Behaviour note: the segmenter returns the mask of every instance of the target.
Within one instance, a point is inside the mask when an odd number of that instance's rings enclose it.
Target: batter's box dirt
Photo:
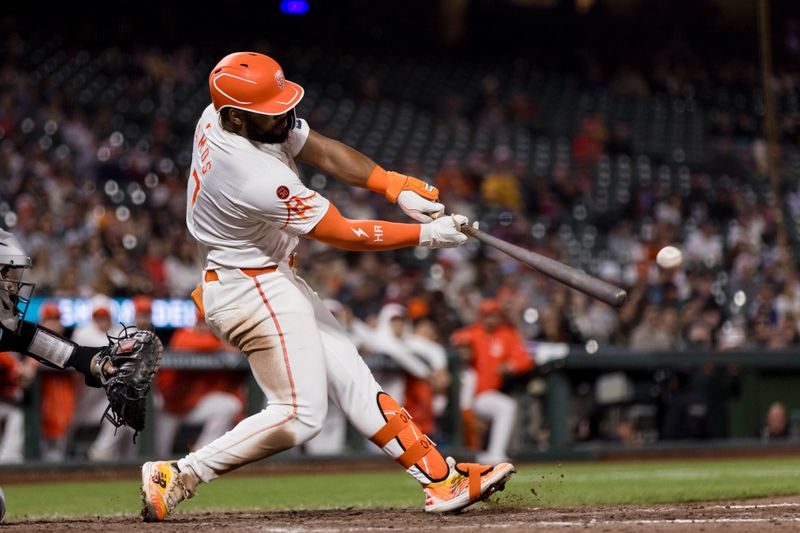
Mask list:
[[[639,506],[592,506],[568,508],[510,508],[501,506],[476,508],[460,514],[443,516],[426,514],[419,510],[397,509],[364,509],[202,513],[179,513],[162,524],[143,524],[138,517],[129,516],[11,521],[2,526],[2,532],[102,531],[111,533],[137,531],[185,532],[210,531],[238,531],[322,533],[364,531],[368,532],[429,531],[477,532],[498,531],[513,533],[526,531],[551,532],[577,531],[671,533],[688,531],[719,532],[787,532],[800,530],[800,497],[748,501]]]

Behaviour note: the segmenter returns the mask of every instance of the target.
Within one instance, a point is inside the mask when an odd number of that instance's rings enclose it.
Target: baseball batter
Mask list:
[[[143,518],[147,521],[164,520],[182,500],[192,497],[198,484],[307,441],[319,432],[326,415],[328,395],[359,431],[396,460],[420,482],[425,494],[425,511],[440,512],[460,510],[502,488],[515,471],[511,464],[486,465],[459,463],[443,456],[394,398],[383,392],[347,335],[316,293],[295,272],[293,251],[301,235],[348,250],[366,251],[389,250],[420,245],[434,248],[459,246],[468,239],[458,230],[468,220],[460,214],[433,219],[445,210],[434,187],[413,177],[386,171],[360,152],[311,130],[307,122],[295,116],[295,108],[303,96],[303,88],[285,79],[279,64],[261,53],[241,52],[228,55],[213,68],[209,80],[212,103],[202,114],[195,129],[193,157],[187,188],[187,226],[198,243],[205,270],[195,296],[212,331],[247,355],[251,369],[268,400],[266,409],[244,420],[220,438],[175,462],[149,462],[142,466]],[[306,162],[348,184],[380,193],[421,224],[406,224],[375,220],[348,220],[322,194],[308,189],[299,178],[296,161]]]

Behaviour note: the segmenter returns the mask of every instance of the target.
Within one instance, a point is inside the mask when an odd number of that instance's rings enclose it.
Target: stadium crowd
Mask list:
[[[780,72],[774,80],[782,113],[780,170],[784,185],[778,198],[769,187],[762,127],[763,106],[756,66],[735,61],[703,62],[683,44],[672,42],[647,69],[631,64],[606,65],[588,54],[579,72],[540,72],[521,59],[498,67],[479,63],[468,72],[473,83],[461,93],[449,84],[436,100],[406,100],[374,58],[333,57],[347,81],[311,66],[332,61],[317,48],[274,50],[290,76],[308,87],[298,113],[319,131],[345,139],[354,128],[366,130],[352,142],[387,167],[433,181],[449,210],[468,214],[491,233],[588,270],[629,289],[630,298],[620,312],[529,271],[498,253],[471,245],[429,254],[422,249],[376,254],[352,254],[304,240],[299,249],[301,275],[366,337],[384,339],[369,352],[401,352],[392,339],[392,316],[406,318],[410,346],[458,345],[465,329],[494,313],[525,341],[662,350],[782,349],[797,343],[800,332],[800,279],[794,259],[800,211],[800,77]],[[29,40],[11,32],[0,43],[0,224],[14,232],[34,260],[31,275],[38,297],[188,297],[200,277],[194,243],[185,228],[185,186],[193,121],[208,101],[205,80],[211,59],[188,47],[167,52],[153,48],[86,50],[63,46],[56,40]],[[351,217],[402,219],[399,210],[369,192],[349,189],[306,168],[306,179]],[[405,373],[430,385],[422,394],[433,407],[450,379],[435,356],[417,372],[397,363]],[[654,266],[655,253],[667,243],[680,247],[685,257],[682,268],[667,271]],[[242,407],[239,393],[226,382],[226,418],[231,424]],[[444,61],[434,67],[434,78],[457,67]],[[370,137],[405,128],[409,138]],[[184,406],[169,419],[173,426],[195,406]],[[530,367],[516,362],[503,371],[524,371]],[[493,410],[474,403],[475,412]],[[25,384],[22,370],[14,378]]]

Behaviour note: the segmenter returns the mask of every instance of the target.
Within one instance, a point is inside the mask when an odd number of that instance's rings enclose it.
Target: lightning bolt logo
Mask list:
[[[368,237],[368,234],[361,228],[356,228],[350,227],[351,231],[358,237]]]

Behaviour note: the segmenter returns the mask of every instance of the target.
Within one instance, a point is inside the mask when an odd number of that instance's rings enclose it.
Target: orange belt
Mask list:
[[[255,277],[262,274],[273,272],[277,270],[277,265],[253,269],[240,268],[240,271],[246,275],[251,277]],[[288,261],[288,266],[293,269],[297,267],[299,262],[298,254],[294,251],[289,254]],[[219,281],[218,275],[215,270],[206,270],[204,276],[205,282]]]
[[[277,270],[277,266],[273,265],[268,267],[252,269],[247,269],[243,268],[239,270],[246,275],[251,277],[255,277],[265,273],[269,273],[273,272]],[[205,282],[211,282],[219,280],[219,276],[215,270],[206,270],[204,276]]]

